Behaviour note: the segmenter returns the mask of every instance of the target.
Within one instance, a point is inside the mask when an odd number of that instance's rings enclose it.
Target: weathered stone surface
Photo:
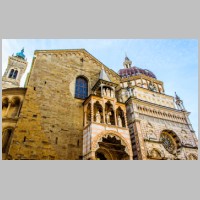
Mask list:
[[[187,159],[192,160],[197,159],[198,151],[198,142],[188,118],[189,113],[183,110],[176,109],[173,97],[164,94],[164,86],[162,82],[142,74],[138,74],[134,76],[122,78],[91,55],[86,51],[82,49],[78,50],[44,50],[36,51],[31,70],[27,77],[26,84],[26,88],[12,88],[3,90],[2,105],[3,130],[2,139],[4,145],[2,159],[23,159],[46,160],[55,159],[64,160],[95,159],[95,153],[103,137],[106,141],[106,137],[116,138],[115,145],[122,149],[123,147],[130,159],[138,159],[142,160],[153,159]],[[98,83],[100,73],[103,68],[108,77],[111,82],[107,82],[111,90],[109,96],[104,95],[101,90],[98,97],[98,91],[92,94],[92,89]],[[88,97],[86,100],[75,98],[75,87],[76,79],[80,76],[85,77],[88,82]],[[167,130],[176,147],[176,153],[173,154],[166,150],[161,140],[161,135]],[[89,104],[93,106],[97,100],[102,107],[102,118],[98,119],[98,115],[94,115],[93,108],[90,112],[91,116],[91,122],[86,121],[87,110]],[[115,123],[113,124],[106,118],[105,109],[107,101],[113,106],[114,119]],[[117,120],[117,108],[121,107],[124,113],[124,125]],[[15,63],[17,67],[26,68],[26,62],[22,63],[17,57],[9,60]],[[5,81],[12,63],[8,63],[8,68],[3,79]],[[149,89],[149,84],[155,84],[156,92]],[[12,83],[18,87],[20,78]],[[113,153],[113,159],[118,159],[117,153]],[[111,157],[108,152],[104,151],[108,159]],[[121,140],[121,144],[119,144],[117,140]]]
[[[96,60],[86,52],[73,52],[65,51],[50,53],[52,52],[39,52],[35,52],[36,58],[32,67],[28,83],[27,84],[27,91],[21,111],[20,117],[14,134],[15,142],[11,145],[9,153],[13,159],[20,159],[19,154],[25,158],[44,159],[49,159],[50,156],[55,159],[78,159],[82,157],[83,125],[83,100],[74,98],[75,84],[76,77],[83,76],[88,79],[89,87],[89,94],[91,93],[91,89],[98,79],[102,64]],[[119,82],[119,77],[117,75],[113,76],[114,72],[109,72],[109,77],[115,82]],[[26,135],[26,142],[23,143],[23,139]],[[82,58],[85,60],[83,63],[79,60]],[[26,133],[22,131],[26,129]]]

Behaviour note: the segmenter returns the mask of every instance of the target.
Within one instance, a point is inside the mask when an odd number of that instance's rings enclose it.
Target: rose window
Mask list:
[[[164,147],[169,153],[174,154],[176,150],[176,146],[174,141],[173,140],[173,139],[170,135],[166,134],[162,134],[161,139],[162,143]]]

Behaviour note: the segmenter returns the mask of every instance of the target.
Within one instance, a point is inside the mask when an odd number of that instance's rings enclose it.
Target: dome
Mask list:
[[[24,51],[24,47],[20,52],[16,53],[16,56],[21,58],[24,59],[25,59]]]
[[[135,75],[143,74],[152,78],[155,78],[156,80],[156,76],[150,71],[146,69],[142,69],[134,66],[135,67],[133,67],[122,69],[119,70],[118,74],[122,77],[137,76]]]

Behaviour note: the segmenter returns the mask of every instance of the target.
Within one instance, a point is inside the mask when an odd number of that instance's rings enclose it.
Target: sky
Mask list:
[[[112,69],[116,72],[123,68],[123,62],[126,54],[132,62],[132,65],[152,71],[156,75],[157,79],[164,82],[165,93],[168,95],[174,96],[175,91],[182,100],[187,111],[191,112],[190,117],[189,117],[198,138],[198,40],[192,39],[2,39],[2,75],[4,74],[8,61],[8,57],[20,51],[24,47],[28,65],[26,72],[22,78],[21,83],[21,87],[23,87],[27,73],[30,71],[33,56],[35,50],[54,49],[76,49],[83,48],[99,60],[108,67]]]

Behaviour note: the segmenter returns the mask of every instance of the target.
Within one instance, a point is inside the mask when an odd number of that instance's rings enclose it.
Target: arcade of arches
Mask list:
[[[18,117],[19,115],[20,110],[22,103],[22,102],[21,98],[16,96],[17,97],[13,97],[10,99],[7,97],[3,98],[2,103],[2,118],[9,118]]]
[[[84,110],[84,118],[85,126],[86,126],[92,122],[105,124],[117,126],[127,128],[126,121],[126,113],[124,105],[119,103],[114,104],[114,103],[110,101],[106,101],[104,102],[100,100],[101,101],[99,101],[92,97],[90,102],[87,103]]]
[[[12,140],[13,133],[19,117],[22,106],[24,100],[24,96],[26,91],[26,89],[22,88],[12,88],[3,90],[2,99],[2,126],[2,156],[3,154],[2,158],[5,159],[10,147]],[[15,94],[10,94],[11,92]]]

